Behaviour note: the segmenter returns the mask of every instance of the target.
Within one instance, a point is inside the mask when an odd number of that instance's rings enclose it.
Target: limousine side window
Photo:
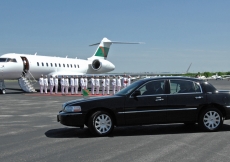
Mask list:
[[[199,84],[192,81],[176,80],[171,80],[170,83],[170,94],[181,93],[200,93],[201,91],[200,85]]]
[[[164,80],[160,80],[162,81],[153,81],[149,82],[139,89],[141,93],[141,95],[151,95],[160,94],[164,94],[164,86],[165,88],[164,84]]]

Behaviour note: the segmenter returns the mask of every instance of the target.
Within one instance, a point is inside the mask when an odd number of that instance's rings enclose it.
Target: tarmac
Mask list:
[[[174,124],[159,124],[139,126],[115,127],[113,132],[107,137],[93,137],[86,125],[83,129],[65,126],[57,122],[57,114],[62,108],[62,103],[72,100],[84,98],[80,95],[67,95],[63,96],[59,94],[55,95],[35,93],[26,93],[22,91],[18,85],[17,81],[6,81],[6,95],[0,95],[0,162],[38,161],[57,162],[69,161],[74,162],[78,161],[97,162],[117,162],[124,161],[128,162],[151,161],[174,161],[178,162],[191,161],[199,161],[206,162],[215,161],[230,162],[230,144],[229,140],[230,134],[230,120],[225,120],[223,126],[219,132],[204,132],[200,130],[198,124],[187,126],[182,123]],[[209,80],[218,90],[230,90],[230,82],[226,80]],[[37,90],[39,90],[39,86],[35,85]]]

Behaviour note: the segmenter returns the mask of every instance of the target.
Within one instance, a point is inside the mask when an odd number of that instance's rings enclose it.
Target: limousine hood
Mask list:
[[[102,103],[106,102],[106,103],[108,102],[113,102],[111,103],[112,105],[114,100],[116,100],[121,98],[124,96],[120,96],[112,95],[114,96],[110,96],[96,97],[88,98],[84,99],[84,98],[82,99],[72,100],[62,104],[62,107],[63,109],[67,106],[77,105],[82,104],[95,102],[100,103],[98,102]]]

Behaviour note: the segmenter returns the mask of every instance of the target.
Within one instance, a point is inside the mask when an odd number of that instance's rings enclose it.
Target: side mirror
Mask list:
[[[135,97],[141,95],[140,90],[136,90],[135,92],[134,90],[133,96]]]

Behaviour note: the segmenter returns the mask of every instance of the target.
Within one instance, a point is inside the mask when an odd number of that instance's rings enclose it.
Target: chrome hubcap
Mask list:
[[[205,126],[210,130],[212,130],[218,127],[220,123],[221,119],[219,114],[215,111],[208,111],[204,116],[203,121]]]
[[[95,121],[95,127],[98,132],[102,134],[107,132],[111,129],[112,123],[111,119],[108,115],[104,114],[102,114],[98,116]]]

